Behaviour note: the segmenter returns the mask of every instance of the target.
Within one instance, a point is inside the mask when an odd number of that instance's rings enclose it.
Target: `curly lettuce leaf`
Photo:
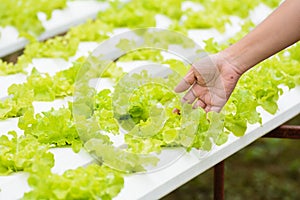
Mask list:
[[[94,155],[106,165],[111,168],[124,172],[128,173],[141,172],[146,171],[146,166],[150,166],[150,165],[154,166],[158,163],[159,159],[155,156],[148,154],[137,154],[129,152],[126,151],[120,148],[114,147],[115,146],[105,144],[102,140],[94,138],[91,139],[85,143],[85,147],[88,152]]]
[[[39,169],[48,170],[54,166],[54,155],[48,152],[49,146],[47,145],[40,144],[36,138],[30,135],[26,136],[17,136],[17,133],[15,131],[11,131],[6,135],[2,135],[0,138],[0,175],[7,175],[14,172],[21,171],[32,172],[39,168]]]
[[[23,72],[23,68],[19,65],[15,65],[12,63],[4,61],[0,59],[0,76],[8,75]]]
[[[71,111],[67,108],[61,108],[55,111],[52,107],[51,111],[39,113],[34,116],[33,112],[25,112],[24,116],[20,117],[18,124],[19,128],[23,130],[25,135],[31,135],[37,138],[40,143],[45,144],[51,145],[51,147],[60,147],[68,145],[71,145],[74,152],[78,152],[81,148],[82,144],[77,132],[72,116]]]
[[[32,189],[31,191],[25,193],[22,199],[26,200],[37,199],[55,199],[59,200],[70,199],[111,199],[117,195],[120,192],[124,185],[124,180],[121,174],[106,167],[97,165],[98,164],[93,164],[86,167],[78,167],[80,168],[65,171],[62,175],[54,174],[50,172],[46,172],[41,168],[35,173],[29,175],[28,182]]]
[[[50,18],[51,14],[54,9],[63,9],[66,5],[67,0],[52,0],[54,1],[40,0],[38,3],[34,0],[19,0],[17,4],[15,1],[6,0],[2,0],[0,6],[0,26],[4,27],[7,26],[12,26],[16,27],[19,32],[24,35],[29,34],[33,36],[38,36],[45,30],[41,22],[38,18],[37,13],[41,12],[45,13],[48,19]]]
[[[4,100],[0,102],[0,118],[1,120],[12,117],[17,117],[22,116],[25,112],[29,110],[33,110],[33,106],[32,103],[34,99],[34,94],[33,90],[24,90],[24,88],[23,87],[19,87],[15,84],[14,84],[8,88],[8,93],[10,96]]]

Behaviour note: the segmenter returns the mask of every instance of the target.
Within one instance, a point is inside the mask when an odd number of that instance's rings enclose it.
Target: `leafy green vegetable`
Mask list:
[[[32,111],[26,112],[24,116],[20,117],[18,125],[20,129],[24,130],[24,135],[31,135],[37,138],[40,143],[44,144],[48,144],[54,147],[59,147],[68,145],[72,145],[72,149],[76,152],[80,150],[82,145],[79,137],[72,117],[71,112],[68,108],[61,108],[55,111],[52,107],[51,111],[39,113],[34,116]]]
[[[18,88],[16,84],[14,84],[8,88],[8,93],[10,96],[4,100],[0,102],[0,120],[12,117],[17,117],[22,115],[28,110],[33,110],[33,106],[32,103],[34,99],[34,92],[31,90],[23,90],[23,88],[19,87]]]
[[[94,111],[94,116],[96,116],[98,121],[100,130],[103,130],[110,133],[117,134],[119,133],[119,128],[117,120],[113,118],[113,110],[112,106],[111,91],[108,89],[104,89],[97,94],[95,98]]]
[[[111,7],[106,10],[102,12],[99,12],[98,17],[100,19],[105,23],[112,25],[114,27],[124,27],[137,28],[150,27],[154,27],[156,23],[155,20],[155,15],[156,13],[152,10],[145,8],[143,3],[135,0],[129,3],[124,3],[118,2],[114,4],[111,4]],[[111,14],[114,13],[113,15]]]
[[[105,23],[101,19],[92,20],[88,20],[85,23],[71,28],[64,37],[64,38],[68,38],[69,40],[76,39],[82,42],[87,41],[93,41],[100,42],[106,39],[108,39],[113,30],[113,26],[111,24]]]
[[[208,9],[203,10],[205,11],[192,11],[191,9],[187,9],[189,10],[185,11],[187,19],[183,22],[185,27],[188,29],[205,29],[214,27],[223,32],[225,31],[225,24],[230,22],[229,17],[223,14],[221,15],[218,10],[212,9],[208,10]],[[214,17],[217,15],[219,17]]]
[[[67,59],[75,54],[80,41],[79,38],[75,37],[70,37],[68,35],[64,36],[57,36],[52,39],[47,40],[44,42],[34,41],[28,44],[25,49],[24,54],[27,58],[45,58],[49,57],[56,58],[62,58]]]
[[[237,1],[227,0],[217,0],[213,1],[199,1],[204,8],[204,9],[200,11],[194,11],[190,9],[186,10],[184,13],[187,19],[183,22],[185,27],[189,29],[201,28],[215,28],[223,33],[225,30],[225,24],[228,23],[230,24],[230,16],[237,16],[241,18],[245,18],[249,16],[249,11],[253,9],[261,3],[265,3],[273,8],[279,5],[280,1],[276,0],[267,0],[263,1],[257,0],[247,0],[242,3]],[[233,37],[236,38],[238,37]]]
[[[15,65],[12,63],[8,63],[10,62],[2,61],[0,58],[0,76],[12,74],[18,73],[23,71],[23,68],[19,65]]]
[[[52,0],[54,1],[40,0],[37,4],[35,0],[20,0],[16,3],[15,1],[6,0],[2,0],[0,6],[0,26],[4,27],[7,26],[12,26],[16,27],[19,32],[24,35],[29,34],[35,36],[39,35],[45,30],[38,18],[37,13],[41,12],[45,13],[48,19],[50,18],[51,14],[54,9],[60,9],[66,7],[66,0]]]
[[[170,68],[183,77],[184,77],[184,76],[188,71],[190,67],[190,66],[186,64],[179,60],[175,59],[168,59],[163,61],[163,64],[165,64],[169,65]]]
[[[2,135],[0,138],[0,175],[7,175],[13,172],[21,171],[34,172],[37,168],[45,170],[49,169],[54,166],[54,158],[52,154],[48,152],[49,146],[47,145],[40,144],[37,139],[30,135],[28,136],[20,136],[18,137],[16,131],[11,131],[6,135]]]
[[[156,50],[148,49],[141,49],[143,50],[138,50],[131,52],[130,52],[123,56],[117,61],[126,61],[143,60],[160,61],[164,60],[163,59],[163,58],[160,51]]]
[[[117,195],[121,190],[123,188],[124,182],[123,178],[120,173],[114,171],[106,167],[100,166],[96,164],[92,164],[85,168],[81,167],[73,170],[69,170],[65,171],[63,175],[53,174],[48,171],[45,172],[41,167],[34,173],[30,174],[28,181],[33,190],[25,193],[23,198],[24,200],[39,199],[53,199],[57,200],[72,199],[111,199]]]
[[[146,171],[145,166],[149,166],[150,165],[155,166],[159,160],[158,159],[158,158],[149,154],[139,154],[131,153],[115,147],[111,145],[104,144],[103,141],[95,138],[92,138],[85,143],[85,146],[88,152],[93,154],[96,155],[99,160],[103,161],[103,163],[109,167],[117,170],[120,171],[128,173],[141,172]]]
[[[181,18],[182,14],[182,12],[181,5],[183,1],[181,0],[167,0],[163,1],[157,0],[134,0],[133,3],[134,4],[140,5],[146,9],[149,10],[154,11],[152,12],[163,14],[171,18],[171,19],[178,20]]]
[[[201,109],[192,109],[192,106],[187,104],[181,105],[179,96],[173,92],[174,85],[178,82],[178,74],[174,73],[169,75],[168,79],[158,78],[151,77],[145,70],[139,74],[125,75],[115,87],[114,96],[113,95],[114,114],[122,128],[129,132],[125,135],[125,140],[128,147],[128,151],[136,153],[141,153],[160,152],[163,147],[170,146],[182,146],[192,148],[195,141],[198,145],[197,148],[201,149],[203,141],[199,140],[209,140],[213,135],[209,132],[202,138],[197,136],[198,128],[198,124],[200,126],[207,121],[205,112]],[[173,113],[174,107],[182,110],[181,116]],[[178,63],[170,60],[170,64],[176,64]]]
[[[35,40],[31,40],[29,44],[26,45],[24,52],[21,56],[19,56],[16,64],[8,63],[0,60],[0,75],[14,74],[15,73],[23,72],[26,67],[30,64],[33,58],[62,58],[66,60],[70,57],[75,55],[78,48],[79,42],[91,41],[95,41],[99,42],[107,39],[112,31],[112,26],[104,23],[99,19],[93,21],[89,20],[84,24],[74,27],[69,30],[66,35],[62,36],[57,36],[53,38],[49,39],[44,42],[42,42]]]
[[[27,82],[20,84],[14,84],[9,87],[8,90],[9,97],[3,101],[0,101],[0,119],[5,119],[11,117],[16,117],[21,116],[28,110],[33,110],[32,102],[35,100],[38,101],[52,101],[58,97],[63,97],[74,94],[73,93],[74,88],[73,88],[76,77],[81,65],[80,59],[76,62],[74,62],[72,67],[68,69],[58,72],[52,77],[47,74],[48,73],[43,74],[39,73],[34,67],[31,73],[27,78]]]

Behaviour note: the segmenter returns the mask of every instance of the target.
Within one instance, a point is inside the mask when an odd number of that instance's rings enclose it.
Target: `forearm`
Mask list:
[[[300,39],[300,0],[287,0],[259,25],[252,31],[238,42],[229,47],[222,52],[232,64],[237,67],[238,72],[242,74],[242,73],[246,71],[253,66],[274,54],[296,42]]]

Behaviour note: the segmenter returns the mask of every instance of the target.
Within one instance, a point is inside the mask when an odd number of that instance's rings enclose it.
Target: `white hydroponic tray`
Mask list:
[[[147,173],[134,174],[126,176],[124,187],[115,200],[121,200],[128,199],[132,200],[137,199],[157,199],[165,195],[213,166],[246,146],[278,126],[300,113],[300,86],[289,91],[285,87],[284,93],[278,100],[279,110],[275,115],[271,115],[261,109],[262,119],[263,123],[249,126],[245,136],[238,138],[231,135],[228,142],[224,145],[215,147],[213,150],[204,156],[201,152],[194,150],[188,153],[184,153],[180,158],[176,159],[173,163],[158,170]],[[55,165],[52,171],[60,174],[69,169],[74,169],[78,167],[87,165],[94,160],[86,151],[82,150],[77,154],[73,152],[71,148],[57,148],[49,150],[55,155]],[[8,176],[0,176],[0,199],[20,199],[24,193],[31,190],[27,183],[27,174],[23,172],[19,172]],[[87,51],[92,51],[98,44],[92,42],[88,43],[80,43],[77,55],[68,62],[61,59],[34,59],[31,67],[35,67],[42,72],[47,72],[52,76],[56,72],[67,68],[71,66],[70,62],[81,55],[87,55]],[[189,31],[190,38],[199,39],[198,43],[201,45],[202,40],[211,37],[218,38],[220,41],[237,31],[229,28],[227,33],[222,35],[213,30]],[[26,76],[21,74],[0,77],[0,99],[7,96],[7,88],[14,83],[21,83],[26,81]],[[67,101],[72,99],[68,97],[64,99],[59,99],[52,102],[34,102],[35,111],[36,113],[49,110],[53,107],[58,108],[63,106],[67,106]],[[20,135],[22,132],[17,126],[18,119],[14,118],[0,121],[0,134],[4,134],[10,130],[16,130]],[[258,8],[257,12],[261,13],[262,8]],[[261,21],[261,18],[256,21]]]
[[[67,2],[67,7],[61,10],[55,10],[53,11],[51,19],[47,20],[43,14],[44,13],[38,13],[39,19],[42,23],[46,31],[37,38],[40,40],[44,40],[48,38],[52,37],[58,34],[66,32],[70,27],[77,25],[84,22],[88,19],[92,19],[96,17],[98,12],[107,8],[110,5],[106,2],[101,2],[93,0],[76,0]],[[18,31],[13,27],[9,26],[7,27],[0,27],[0,57],[2,57],[24,48],[28,41],[24,38],[18,38]]]

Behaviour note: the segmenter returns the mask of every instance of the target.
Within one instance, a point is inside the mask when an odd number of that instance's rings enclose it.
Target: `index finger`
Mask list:
[[[174,91],[178,93],[182,92],[186,90],[192,86],[190,85],[193,85],[196,80],[195,77],[194,73],[192,69],[192,67],[187,74],[185,76],[175,88]]]

